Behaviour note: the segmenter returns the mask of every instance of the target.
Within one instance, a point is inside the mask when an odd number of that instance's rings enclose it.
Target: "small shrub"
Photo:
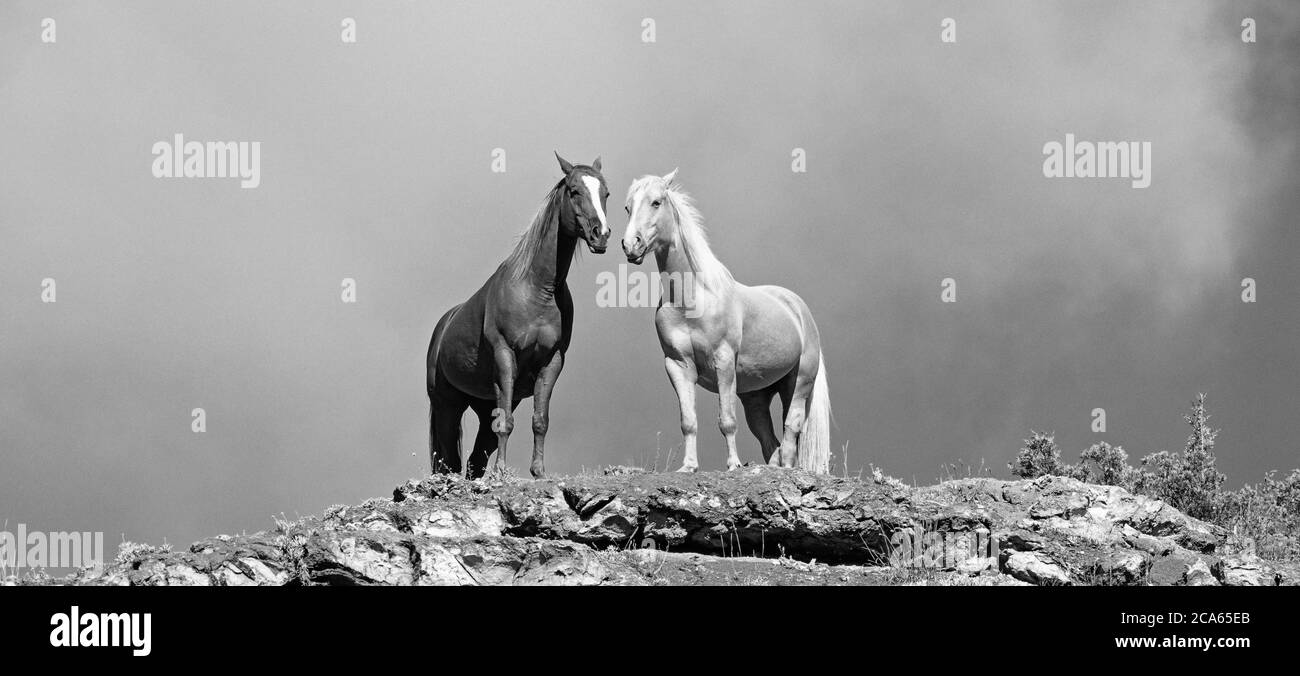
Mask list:
[[[1300,559],[1300,468],[1281,480],[1275,478],[1275,472],[1267,472],[1263,481],[1253,485],[1247,484],[1239,490],[1225,493],[1221,499],[1216,522],[1238,537],[1249,541],[1260,556],[1276,559]]]
[[[872,480],[875,484],[889,486],[893,488],[902,490],[907,488],[906,484],[900,480],[885,474],[882,469],[874,465],[870,465]]]
[[[1063,473],[1067,476],[1089,483],[1116,486],[1131,490],[1137,480],[1138,471],[1128,464],[1128,457],[1122,446],[1113,446],[1104,441],[1093,445],[1081,452],[1079,464],[1066,466]]]
[[[1048,474],[1060,474],[1062,469],[1060,461],[1060,451],[1054,439],[1054,435],[1038,433],[1031,430],[1031,438],[1024,440],[1024,445],[1020,450],[1014,461],[1007,466],[1014,475],[1023,478],[1034,478]]]
[[[167,544],[157,546],[125,540],[119,544],[119,550],[114,559],[114,565],[121,567],[132,566],[136,561],[150,556],[171,553],[172,547]]]

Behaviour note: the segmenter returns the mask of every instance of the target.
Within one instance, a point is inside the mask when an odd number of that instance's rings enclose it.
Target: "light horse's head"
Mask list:
[[[628,261],[634,264],[640,264],[648,253],[657,251],[676,237],[679,217],[672,204],[668,194],[677,173],[675,169],[665,176],[644,176],[633,182],[629,189],[625,209],[629,216],[629,223],[622,242],[622,247]]]
[[[601,161],[599,157],[590,165],[573,165],[555,153],[564,174],[562,199],[568,202],[562,206],[575,217],[571,219],[560,219],[566,235],[583,239],[593,253],[600,254],[605,252],[611,231],[607,223],[605,207],[609,193],[601,169]]]

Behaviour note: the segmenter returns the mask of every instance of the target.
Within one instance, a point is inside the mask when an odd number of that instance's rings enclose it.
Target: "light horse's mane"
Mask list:
[[[722,285],[735,282],[733,275],[712,251],[708,241],[701,214],[695,206],[692,197],[681,188],[676,182],[672,181],[664,185],[667,198],[676,218],[678,226],[676,236],[683,252],[698,281],[702,283],[706,288],[715,289]],[[661,177],[647,176],[638,180],[634,185],[634,190],[644,186],[647,181]]]
[[[503,264],[509,268],[512,280],[520,280],[533,268],[537,254],[547,237],[550,236],[553,224],[558,225],[559,197],[565,182],[562,178],[546,196],[530,224],[518,237],[514,248]]]

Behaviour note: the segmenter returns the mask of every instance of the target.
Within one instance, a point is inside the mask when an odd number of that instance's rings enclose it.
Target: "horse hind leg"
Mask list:
[[[495,404],[489,400],[476,400],[471,406],[478,418],[479,424],[468,463],[468,477],[473,478],[481,478],[486,472],[489,458],[493,452],[497,450],[497,437],[492,425],[494,420],[492,413]]]
[[[776,393],[776,388],[770,387],[766,389],[739,394],[745,414],[747,425],[759,442],[764,463],[774,464],[777,458],[776,452],[780,446],[780,442],[774,434],[770,408],[771,402]]]
[[[783,408],[783,434],[780,446],[779,462],[781,467],[792,468],[796,466],[797,458],[798,441],[806,420],[813,387],[813,379],[804,376],[797,367],[782,383],[780,392]]]

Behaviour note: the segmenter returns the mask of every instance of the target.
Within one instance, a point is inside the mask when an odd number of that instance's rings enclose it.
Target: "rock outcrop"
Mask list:
[[[839,478],[765,467],[693,474],[660,474],[615,467],[602,474],[534,481],[511,478],[491,481],[435,476],[399,485],[391,499],[374,499],[252,535],[214,537],[177,552],[141,547],[123,552],[98,575],[81,573],[73,583],[128,585],[536,585],[777,584],[852,585],[892,584],[1067,585],[1268,585],[1298,582],[1296,574],[1241,555],[1223,556],[1224,530],[1187,516],[1159,500],[1052,475],[1033,480],[963,479],[916,489],[877,475],[875,479]]]

